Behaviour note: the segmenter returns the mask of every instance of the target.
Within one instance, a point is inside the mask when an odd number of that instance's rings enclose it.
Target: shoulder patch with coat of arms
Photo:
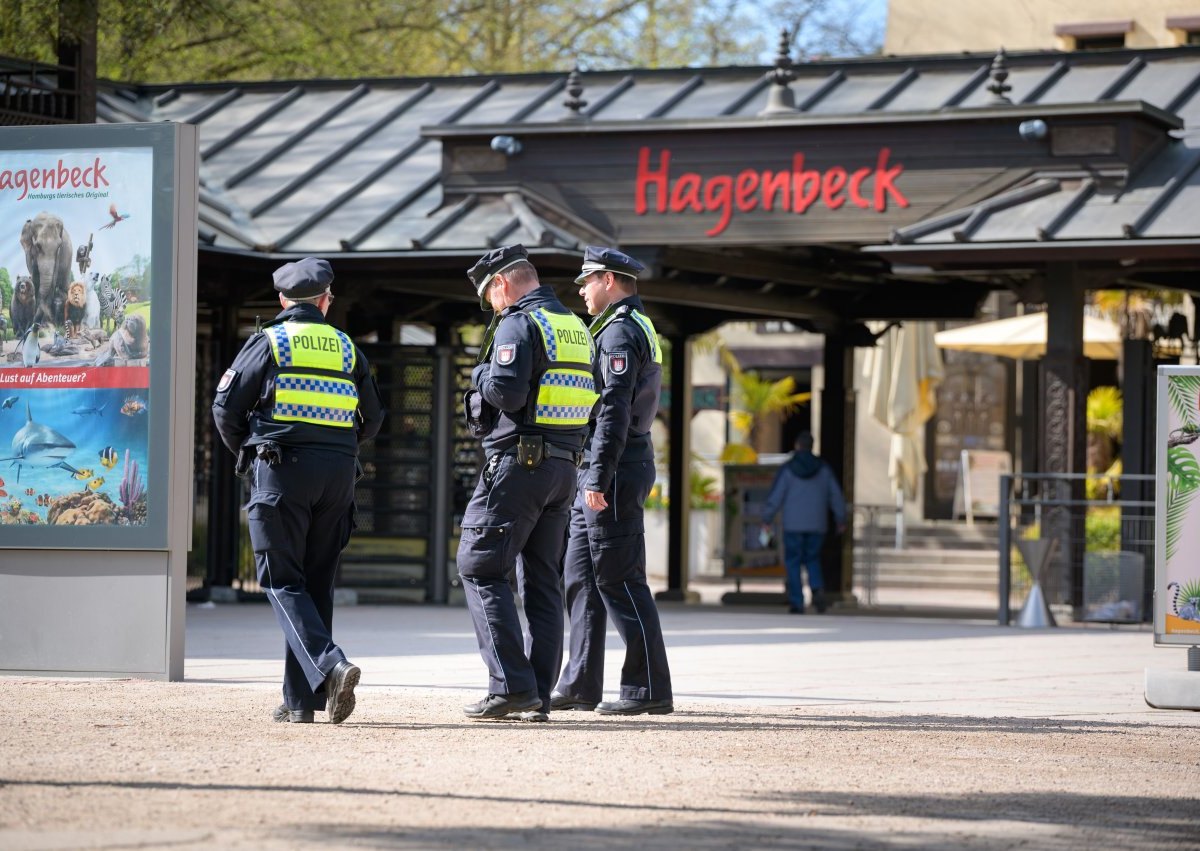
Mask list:
[[[217,392],[224,392],[229,388],[238,375],[238,372],[232,369],[228,369],[223,374],[216,388]]]
[[[496,351],[496,361],[499,365],[504,366],[510,365],[515,359],[517,345],[515,344],[506,344],[497,346]]]
[[[622,351],[618,352],[612,352],[608,354],[608,369],[611,374],[620,375],[626,372],[628,365],[628,356],[626,352]]]

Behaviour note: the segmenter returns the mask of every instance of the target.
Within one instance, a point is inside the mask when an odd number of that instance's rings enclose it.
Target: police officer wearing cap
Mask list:
[[[472,719],[516,718],[532,721],[547,721],[551,691],[562,657],[563,608],[558,573],[571,503],[575,496],[576,470],[597,396],[592,339],[582,321],[564,307],[550,287],[542,285],[523,245],[509,245],[487,253],[467,272],[483,308],[495,311],[464,401],[469,429],[480,438],[487,461],[462,520],[457,563],[480,652],[490,676],[487,696],[463,710]],[[514,569],[528,624],[528,637],[524,640],[510,579]]]
[[[272,714],[277,722],[312,723],[315,711],[326,711],[329,723],[341,723],[355,708],[354,690],[361,673],[332,639],[333,584],[340,558],[354,527],[354,492],[359,444],[377,435],[384,415],[379,393],[365,357],[346,334],[326,323],[325,316],[334,297],[330,290],[334,275],[327,260],[307,258],[280,267],[273,276],[283,311],[249,339],[218,384],[212,411],[221,440],[238,458],[237,472],[251,480],[248,522],[259,582],[269,598],[286,639],[283,703]]]
[[[581,273],[576,280],[590,316],[596,317],[589,328],[597,344],[597,363],[601,370],[600,402],[579,475],[578,495],[572,508],[569,540],[563,564],[563,586],[570,623],[569,657],[551,697],[553,710],[590,710],[609,715],[667,714],[673,711],[672,686],[658,613],[647,583],[643,507],[656,478],[650,429],[659,405],[662,357],[657,335],[637,293],[636,278],[644,267],[637,260],[613,248],[587,246]],[[626,646],[618,701],[602,702],[606,608]]]

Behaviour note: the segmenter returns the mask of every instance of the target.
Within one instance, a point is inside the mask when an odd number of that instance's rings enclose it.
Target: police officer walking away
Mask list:
[[[493,719],[512,715],[527,721],[547,721],[552,686],[562,658],[563,610],[558,571],[582,447],[597,396],[592,340],[584,324],[564,307],[550,287],[542,285],[523,245],[510,245],[487,253],[467,272],[484,309],[496,311],[464,400],[468,427],[481,440],[487,461],[463,518],[457,564],[482,658],[489,672],[488,695],[463,710],[472,719]],[[519,618],[509,578],[515,568],[528,625],[529,637],[523,644]]]
[[[579,491],[571,511],[570,536],[563,565],[563,583],[570,623],[570,654],[551,699],[552,709],[592,710],[611,715],[666,714],[673,711],[672,687],[659,618],[645,575],[644,504],[656,478],[650,429],[658,408],[661,382],[661,353],[655,328],[643,311],[635,282],[643,264],[615,249],[587,246],[581,274],[576,280],[589,314],[596,317],[590,328],[598,347],[597,362],[601,370],[600,403],[579,479]],[[626,645],[619,700],[601,703],[606,609]]]
[[[315,711],[325,710],[331,723],[341,723],[353,712],[360,669],[349,662],[332,637],[333,585],[341,554],[354,528],[354,488],[359,444],[377,435],[384,415],[379,393],[364,356],[347,335],[324,321],[334,297],[330,290],[333,274],[328,261],[311,257],[279,267],[273,277],[283,311],[248,341],[220,380],[212,409],[221,440],[238,458],[238,474],[250,476],[252,487],[247,516],[259,582],[268,596],[286,638],[283,702],[272,714],[277,722],[312,723]]]

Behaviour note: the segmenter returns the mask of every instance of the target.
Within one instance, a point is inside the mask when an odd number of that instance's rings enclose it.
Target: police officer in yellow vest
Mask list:
[[[473,720],[509,717],[544,722],[562,655],[563,611],[558,572],[570,507],[575,495],[576,469],[597,395],[592,340],[583,322],[565,308],[548,285],[543,287],[523,245],[510,245],[487,253],[467,272],[483,309],[496,311],[464,400],[468,425],[482,443],[487,462],[462,520],[457,562],[481,655],[489,673],[488,695],[463,709]],[[514,569],[530,632],[524,641],[510,579]]]
[[[331,302],[332,269],[326,260],[308,257],[275,270],[274,283],[283,311],[249,340],[219,382],[212,409],[217,428],[226,447],[238,457],[238,473],[250,477],[252,489],[246,512],[259,582],[269,598],[286,639],[283,703],[272,714],[277,722],[312,723],[315,711],[325,711],[330,723],[341,723],[355,708],[354,690],[361,672],[332,640],[333,584],[340,558],[354,528],[354,489],[359,444],[377,435],[385,412],[365,357],[347,335],[324,321]]]
[[[643,267],[637,260],[611,247],[587,246],[580,276],[576,280],[590,316],[596,317],[589,328],[597,343],[601,398],[579,478],[578,496],[572,508],[569,540],[563,564],[563,582],[570,624],[570,655],[552,695],[552,710],[591,710],[610,715],[666,714],[673,711],[672,685],[658,613],[647,583],[643,507],[656,478],[650,429],[657,412],[661,386],[662,358],[658,337],[638,295],[636,281]],[[602,702],[606,609],[626,646],[618,701]]]

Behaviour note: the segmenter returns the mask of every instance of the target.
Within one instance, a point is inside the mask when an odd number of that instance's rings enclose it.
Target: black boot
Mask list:
[[[813,604],[818,613],[824,613],[828,606],[823,590],[820,589],[813,592],[812,597]]]

